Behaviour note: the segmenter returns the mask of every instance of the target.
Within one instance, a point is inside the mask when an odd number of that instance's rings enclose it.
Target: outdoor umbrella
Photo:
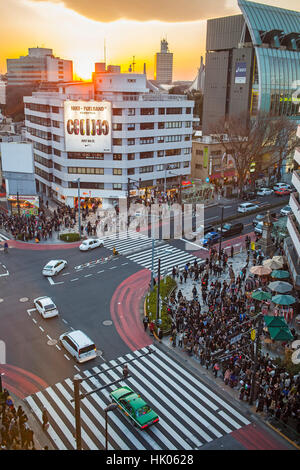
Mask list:
[[[288,328],[288,325],[284,317],[280,316],[264,316],[264,320],[267,327],[273,327]]]
[[[276,327],[269,327],[268,330],[270,334],[271,339],[279,341],[289,341],[293,339],[293,336],[288,328]]]
[[[273,270],[280,269],[282,268],[283,264],[273,259],[268,259],[263,261],[263,265]]]
[[[289,295],[279,294],[280,295],[273,296],[272,299],[273,302],[280,305],[290,305],[296,302],[296,300],[293,296]]]
[[[275,282],[271,282],[268,286],[269,289],[278,293],[283,294],[289,292],[293,289],[293,287],[290,283],[282,281],[273,281]]]
[[[250,268],[250,272],[253,274],[255,274],[261,276],[270,274],[272,271],[273,270],[265,266],[254,266]]]
[[[284,264],[284,261],[283,256],[273,256],[272,260],[273,258],[273,260],[278,262],[282,264]]]
[[[271,293],[260,290],[255,290],[257,291],[252,292],[252,298],[256,300],[260,300],[261,301],[271,299],[272,295]]]
[[[289,272],[284,270],[274,270],[271,275],[271,277],[281,279],[285,278],[289,278],[290,276]]]

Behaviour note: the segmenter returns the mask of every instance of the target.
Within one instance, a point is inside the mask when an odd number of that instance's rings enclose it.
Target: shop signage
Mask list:
[[[235,84],[245,84],[246,82],[246,77],[247,69],[246,62],[238,62],[236,63],[235,74]]]

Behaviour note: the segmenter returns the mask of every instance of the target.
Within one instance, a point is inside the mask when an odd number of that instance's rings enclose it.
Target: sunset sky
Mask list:
[[[96,0],[0,0],[0,29],[1,33],[0,54],[0,73],[6,73],[6,59],[27,55],[29,47],[43,47],[52,48],[55,56],[73,60],[74,70],[78,77],[89,79],[94,68],[94,63],[104,61],[104,39],[106,43],[107,64],[121,65],[121,71],[126,73],[134,55],[136,64],[135,71],[142,72],[144,61],[147,65],[147,76],[152,80],[154,69],[154,54],[159,51],[161,38],[166,37],[171,51],[174,55],[174,80],[194,80],[201,55],[205,56],[206,19],[241,13],[235,0],[110,0],[106,1]],[[263,0],[259,2],[285,8],[299,10],[299,0]]]

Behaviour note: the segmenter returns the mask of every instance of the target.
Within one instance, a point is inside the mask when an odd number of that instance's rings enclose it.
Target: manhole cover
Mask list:
[[[103,325],[106,326],[111,326],[113,322],[110,320],[105,320],[104,322],[103,320]]]
[[[27,297],[23,297],[18,300],[21,302],[27,302],[29,299]]]
[[[48,345],[52,346],[57,344],[57,340],[53,339],[49,340],[47,342]]]

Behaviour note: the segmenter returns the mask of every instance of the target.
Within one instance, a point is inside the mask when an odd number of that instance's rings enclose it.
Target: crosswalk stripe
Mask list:
[[[251,423],[201,381],[198,377],[156,346],[152,345],[153,355],[141,356],[148,350],[144,348],[79,373],[79,377],[84,379],[81,383],[81,392],[90,392],[106,384],[108,387],[81,399],[81,423],[82,445],[84,449],[103,449],[105,445],[105,420],[104,409],[111,401],[109,391],[127,384],[142,395],[159,415],[159,423],[146,432],[142,432],[134,428],[123,414],[118,410],[109,414],[109,450],[189,450],[196,449],[241,427],[240,426]],[[49,435],[57,449],[74,449],[76,445],[73,395],[73,381],[68,378],[63,381],[45,389],[25,399],[39,421],[42,422],[42,407],[46,407],[50,418]],[[129,364],[130,376],[124,382],[120,381],[118,385],[108,385],[115,380],[120,380],[124,364],[133,359],[137,359]],[[108,369],[117,365],[112,371]],[[95,373],[100,375],[90,377]]]
[[[0,241],[7,241],[11,239],[5,235],[4,236],[1,232],[0,234]]]

